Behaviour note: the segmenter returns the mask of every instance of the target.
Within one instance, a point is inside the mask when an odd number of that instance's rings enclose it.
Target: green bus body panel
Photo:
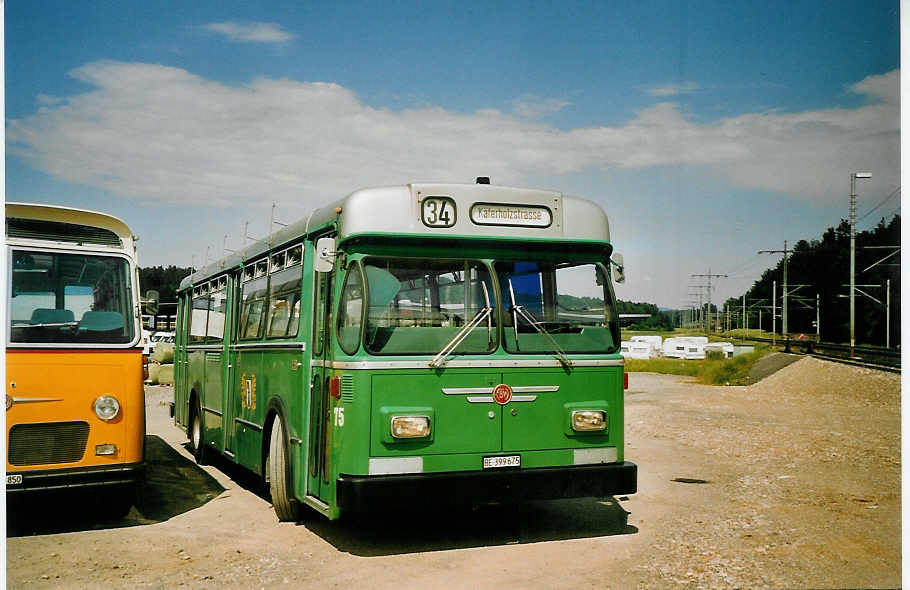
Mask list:
[[[508,369],[498,373],[451,369],[428,374],[424,371],[402,372],[372,372],[372,384],[369,455],[373,457],[424,456],[424,471],[433,471],[429,465],[440,465],[443,470],[478,469],[481,463],[471,460],[466,467],[454,467],[462,462],[452,455],[481,453],[490,454],[512,452],[519,454],[541,450],[568,450],[548,456],[560,457],[559,461],[545,466],[574,464],[572,450],[595,447],[617,447],[618,460],[622,461],[622,367],[586,368],[571,370],[536,368],[518,370]],[[426,415],[424,408],[433,408],[432,436],[427,439],[391,441],[388,410],[393,407],[396,415]],[[514,394],[513,400],[504,406],[493,402],[469,402],[467,394],[444,394],[443,388],[489,388],[503,382],[513,387],[559,387],[558,391]],[[605,409],[608,415],[607,432],[579,433],[570,430],[571,409]],[[367,473],[366,466],[360,463],[358,471],[348,470],[342,472],[352,474]],[[426,458],[433,455],[451,456],[442,462]],[[338,436],[359,438],[350,428]],[[537,397],[532,401],[513,401],[521,395]],[[357,391],[358,398],[365,397],[368,390]],[[483,397],[482,392],[471,396]]]
[[[234,409],[238,412],[237,416],[243,421],[262,426],[263,422],[261,417],[262,395],[268,391],[262,368],[262,350],[246,349],[235,352],[234,372],[235,376],[232,394],[236,394]],[[236,420],[234,424],[234,461],[256,472],[261,474],[261,448],[263,432]],[[255,387],[254,400],[245,402],[247,379],[251,389]]]
[[[500,373],[468,373],[448,370],[433,374],[374,374],[372,381],[372,432],[369,454],[375,457],[381,457],[482,452],[499,452],[501,445],[502,420],[498,404],[468,403],[466,395],[445,395],[442,388],[464,388],[493,387],[499,383]],[[383,407],[409,408],[433,407],[435,423],[431,424],[432,440],[404,439],[389,443],[390,420],[384,420]],[[420,415],[424,412],[417,410],[412,412],[398,411],[399,414]],[[488,417],[492,410],[494,418]]]
[[[510,402],[505,408],[503,419],[503,452],[612,446],[622,447],[622,367],[593,368],[579,367],[567,372],[560,369],[530,369],[519,371],[511,370],[503,373],[503,382],[513,387],[538,386],[559,386],[559,391],[532,394],[538,396],[531,402]],[[571,413],[566,404],[579,404],[586,409],[602,409],[601,400],[607,400],[608,409],[608,431],[604,433],[575,433],[568,428]]]

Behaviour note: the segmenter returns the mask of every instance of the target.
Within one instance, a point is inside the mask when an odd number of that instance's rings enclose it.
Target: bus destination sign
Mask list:
[[[498,225],[546,228],[552,224],[552,213],[547,207],[539,206],[509,205],[490,203],[477,203],[471,208],[470,215],[473,222],[479,225]]]

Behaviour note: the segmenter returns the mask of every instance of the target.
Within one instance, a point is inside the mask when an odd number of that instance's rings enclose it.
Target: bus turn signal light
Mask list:
[[[339,399],[341,395],[340,388],[340,377],[335,376],[330,379],[330,394],[332,398]]]
[[[117,446],[114,444],[100,444],[95,446],[95,454],[98,456],[109,456],[116,455],[117,451]]]

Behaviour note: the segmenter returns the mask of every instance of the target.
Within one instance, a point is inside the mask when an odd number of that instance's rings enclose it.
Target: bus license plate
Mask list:
[[[6,485],[17,485],[22,484],[23,478],[21,474],[11,474],[6,476]]]
[[[521,458],[519,454],[512,456],[506,456],[484,457],[483,460],[483,469],[487,469],[511,467],[520,467],[520,462]]]

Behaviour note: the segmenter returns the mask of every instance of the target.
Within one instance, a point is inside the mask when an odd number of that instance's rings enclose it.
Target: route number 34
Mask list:
[[[338,427],[343,427],[344,423],[344,407],[334,407],[334,425]]]
[[[454,226],[456,219],[456,207],[453,199],[446,197],[425,197],[422,202],[422,219],[424,224],[431,227],[450,227]]]

